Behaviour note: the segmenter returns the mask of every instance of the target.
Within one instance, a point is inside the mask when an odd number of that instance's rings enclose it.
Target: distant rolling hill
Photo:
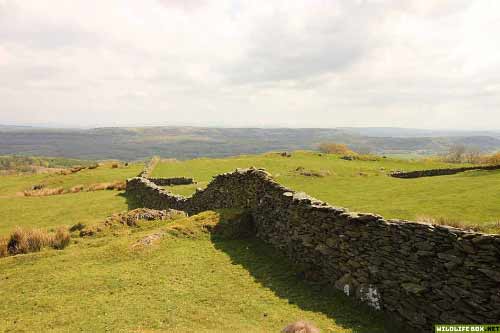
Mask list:
[[[426,154],[444,153],[452,144],[463,144],[477,147],[486,152],[500,150],[500,134],[495,132],[454,132],[455,134],[418,130],[386,128],[336,128],[332,129],[240,128],[167,127],[96,128],[92,129],[57,129],[26,127],[0,126],[0,155],[17,154],[27,155],[77,157],[85,159],[110,159],[135,160],[157,155],[181,159],[186,159],[204,156],[209,157],[218,157],[242,154],[259,153],[276,150],[316,149],[319,143],[330,141],[347,144],[352,148],[383,154],[407,154],[411,153]]]

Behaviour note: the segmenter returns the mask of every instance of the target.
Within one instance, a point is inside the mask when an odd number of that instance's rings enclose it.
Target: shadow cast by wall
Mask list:
[[[132,210],[137,208],[141,208],[145,205],[140,204],[134,197],[126,192],[120,192],[120,193],[116,195],[123,198],[125,198],[128,210]]]
[[[288,300],[289,304],[294,304],[303,310],[323,313],[329,318],[334,319],[336,324],[357,333],[398,332],[411,332],[407,327],[403,327],[386,316],[346,296],[329,286],[317,284],[303,280],[297,270],[291,265],[287,259],[270,246],[257,239],[233,240],[223,240],[212,236],[212,242],[216,248],[228,254],[234,264],[240,265],[250,272],[254,279],[264,287],[270,289],[279,297]],[[309,318],[301,318],[306,320]]]

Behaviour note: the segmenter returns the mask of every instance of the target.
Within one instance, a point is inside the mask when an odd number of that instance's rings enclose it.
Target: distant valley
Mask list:
[[[0,126],[0,155],[18,154],[22,155],[75,157],[85,159],[105,159],[138,160],[154,155],[182,159],[201,157],[221,157],[239,154],[251,154],[277,150],[289,150],[316,149],[321,142],[343,143],[355,150],[380,154],[410,154],[427,155],[444,153],[453,145],[459,144],[477,148],[485,152],[492,152],[500,149],[500,132],[490,131],[441,131],[395,128],[340,128],[326,129],[316,128],[300,129],[278,128],[222,128],[200,127],[148,127],[77,129],[60,129],[19,126]]]

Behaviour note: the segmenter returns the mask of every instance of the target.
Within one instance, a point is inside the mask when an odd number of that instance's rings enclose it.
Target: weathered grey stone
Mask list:
[[[495,271],[488,269],[479,269],[479,271],[483,273],[491,279],[495,281],[500,283],[500,271]]]

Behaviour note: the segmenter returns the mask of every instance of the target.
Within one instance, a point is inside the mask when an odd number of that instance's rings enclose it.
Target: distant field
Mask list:
[[[0,197],[8,195],[13,195],[19,192],[30,189],[34,184],[42,185],[49,187],[62,187],[67,189],[77,185],[82,185],[105,182],[109,182],[117,180],[124,180],[130,177],[136,176],[142,169],[144,165],[141,163],[134,163],[127,166],[121,166],[120,168],[112,169],[110,163],[95,169],[85,169],[76,173],[67,175],[51,174],[37,174],[0,176]]]
[[[43,228],[50,228],[62,225],[70,226],[78,223],[91,224],[102,220],[113,213],[128,210],[126,199],[117,191],[97,191],[95,192],[82,192],[74,194],[69,194],[40,197],[24,197],[0,198],[0,214],[2,218],[0,226],[0,235],[4,235],[10,232],[17,226]]]
[[[346,207],[353,211],[370,212],[380,214],[387,218],[398,218],[414,220],[423,216],[449,219],[474,224],[489,224],[500,219],[500,171],[474,171],[455,175],[412,179],[398,179],[387,176],[390,171],[401,170],[414,170],[449,167],[443,163],[426,161],[388,158],[377,161],[347,161],[333,155],[321,155],[310,152],[296,152],[289,158],[276,154],[250,155],[219,159],[204,158],[185,161],[162,161],[153,172],[153,176],[162,177],[185,176],[195,178],[199,183],[194,185],[178,186],[168,188],[173,192],[185,195],[191,195],[197,187],[205,187],[215,174],[252,166],[264,168],[273,174],[277,181],[296,190],[305,192],[332,205]],[[295,170],[300,167],[309,170],[328,172],[331,174],[324,177],[304,176]]]
[[[92,170],[87,169],[76,173],[68,175],[49,174],[0,176],[0,235],[7,233],[17,226],[44,227],[54,227],[60,225],[72,225],[79,222],[84,223],[93,223],[101,220],[112,213],[127,210],[127,201],[122,192],[114,191],[100,191],[38,197],[22,197],[22,191],[30,189],[35,184],[44,185],[50,188],[60,187],[67,189],[77,185],[85,185],[117,181],[124,181],[128,178],[136,176],[143,168],[142,162],[114,169],[108,164]]]

